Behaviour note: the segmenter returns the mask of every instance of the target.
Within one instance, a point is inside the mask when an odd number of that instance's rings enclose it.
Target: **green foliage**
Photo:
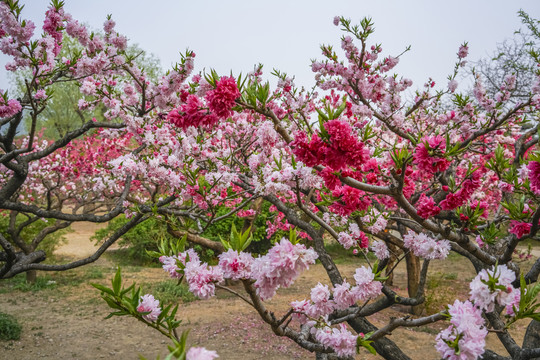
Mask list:
[[[155,322],[146,320],[144,317],[145,313],[139,313],[137,309],[141,293],[141,288],[133,284],[126,288],[122,284],[121,270],[119,267],[111,283],[111,288],[98,284],[90,284],[101,291],[101,296],[113,311],[105,319],[115,316],[131,316],[150,327],[158,331],[172,340],[174,346],[168,346],[170,353],[165,359],[185,359],[186,351],[186,342],[189,331],[183,331],[179,338],[176,334],[176,329],[180,326],[181,321],[175,319],[178,308],[178,304],[173,308],[171,303],[163,308]],[[140,359],[145,359],[141,355]]]
[[[188,286],[184,283],[178,284],[178,282],[173,280],[166,280],[158,283],[153,287],[152,292],[155,298],[159,300],[161,304],[165,304],[166,305],[171,304],[178,303],[178,300],[182,300],[183,303],[191,302],[197,299],[191,292],[189,292]]]
[[[540,321],[540,311],[536,311],[540,309],[540,303],[538,300],[538,295],[540,292],[540,283],[535,283],[528,286],[525,281],[523,274],[521,274],[520,279],[520,297],[519,308],[513,307],[515,315],[511,319],[505,327],[509,327],[511,324],[520,319],[530,318],[536,321]]]
[[[150,254],[159,252],[158,246],[160,242],[169,243],[176,239],[168,233],[166,223],[156,218],[152,217],[134,227],[121,237],[118,243],[125,251],[126,257],[143,263],[144,264],[158,261]],[[95,234],[91,239],[99,243],[105,240],[129,221],[123,214],[109,222],[107,227],[99,230]]]
[[[273,216],[269,211],[271,204],[267,202],[263,202],[260,210],[253,224],[253,230],[251,234],[252,240],[247,249],[249,252],[256,253],[264,253],[271,247],[271,243],[267,236],[266,230],[267,226],[267,221],[272,221]],[[224,219],[214,224],[207,229],[202,234],[203,237],[216,241],[220,241],[222,239],[229,239],[233,223],[236,229],[242,229],[244,224],[244,219],[234,216]],[[223,207],[217,212],[216,217],[222,216],[230,211],[230,209]],[[276,233],[273,237],[277,237]]]
[[[18,322],[16,318],[11,315],[1,312],[0,313],[0,340],[19,340],[22,328]]]
[[[221,238],[220,240],[225,249],[227,250],[231,249],[240,252],[244,251],[248,247],[251,242],[253,238],[250,232],[251,230],[251,226],[243,232],[238,232],[234,223],[233,223],[231,227],[231,232],[229,238],[229,240],[225,240]]]
[[[372,336],[374,332],[370,332],[362,336],[358,336],[357,338],[357,342],[356,347],[357,353],[360,353],[360,348],[364,348],[368,350],[371,354],[376,355],[377,353],[376,351],[371,344],[374,341],[369,340],[371,336]]]
[[[46,236],[39,244],[36,250],[41,250],[45,251],[47,258],[51,258],[55,250],[62,244],[66,242],[65,235],[71,231],[68,227],[64,229],[58,230]],[[41,231],[47,227],[55,225],[57,221],[56,219],[38,219],[24,227],[20,234],[20,237],[25,243],[30,244]],[[0,231],[12,244],[16,246],[11,237],[9,232],[10,218],[9,212],[5,211],[0,211]],[[19,213],[16,217],[15,226],[17,227],[29,219],[27,217]]]

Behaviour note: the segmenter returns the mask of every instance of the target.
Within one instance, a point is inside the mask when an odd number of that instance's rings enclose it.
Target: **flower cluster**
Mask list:
[[[423,218],[426,219],[430,217],[435,216],[439,214],[441,210],[435,203],[434,199],[428,196],[424,193],[422,193],[419,199],[415,205],[417,210],[417,214]]]
[[[420,170],[429,173],[443,172],[449,167],[450,161],[443,157],[446,149],[446,143],[444,138],[439,135],[431,137],[428,137],[418,144],[412,161],[417,165]]]
[[[488,312],[492,312],[496,304],[507,307],[510,311],[514,305],[519,304],[520,291],[512,286],[512,282],[516,279],[515,273],[505,265],[500,265],[489,270],[484,269],[478,273],[476,277],[470,282],[470,298],[477,307]]]
[[[191,347],[186,354],[186,360],[212,360],[219,357],[216,351],[214,351],[208,350],[202,347]]]
[[[2,96],[0,96],[0,118],[7,118],[12,116],[20,112],[22,108],[21,104],[15,99],[10,99],[6,101],[6,99]],[[0,91],[0,95],[2,93],[1,89]]]
[[[216,88],[207,92],[206,97],[209,109],[219,118],[223,119],[232,115],[232,109],[235,105],[235,100],[240,97],[240,93],[237,87],[236,80],[232,77],[223,77],[216,82]]]
[[[452,210],[466,203],[467,200],[471,197],[475,190],[479,188],[480,184],[480,179],[481,175],[479,171],[475,171],[468,179],[464,180],[460,189],[456,193],[452,193],[448,194],[444,200],[440,202],[441,209],[446,210]]]
[[[296,317],[302,325],[308,322],[306,315],[312,318],[324,318],[330,314],[335,310],[341,310],[346,309],[360,301],[366,301],[375,298],[381,294],[382,288],[382,283],[376,280],[372,271],[368,268],[364,267],[360,267],[355,271],[354,278],[357,284],[353,286],[345,280],[340,284],[336,284],[331,292],[328,286],[320,283],[311,290],[311,300],[295,301],[291,303],[291,306],[296,313]]]
[[[346,249],[356,246],[360,246],[362,248],[368,248],[369,240],[366,234],[362,231],[361,231],[356,223],[352,223],[349,227],[349,232],[343,231],[338,234],[338,242]]]
[[[334,328],[327,326],[323,328],[312,328],[312,331],[316,340],[326,347],[334,349],[337,355],[341,357],[352,357],[355,353],[357,336],[353,335],[346,327],[345,324],[341,323],[338,328]]]
[[[403,236],[404,246],[412,251],[414,255],[427,259],[445,259],[448,255],[451,248],[449,241],[445,240],[436,240],[423,233],[417,234],[411,230],[407,234]]]
[[[219,255],[219,262],[218,266],[222,269],[224,278],[235,280],[244,279],[249,279],[251,275],[251,266],[254,260],[251,254],[243,252],[238,253],[237,251],[230,249],[228,251]]]
[[[258,295],[264,300],[269,299],[275,295],[276,291],[279,287],[289,287],[304,270],[308,269],[310,265],[314,264],[318,254],[312,249],[307,249],[303,244],[292,244],[288,239],[283,239],[271,248],[266,255],[256,258],[251,265],[252,271],[252,277],[255,281],[254,285],[257,289]]]
[[[155,322],[158,318],[161,313],[161,309],[159,304],[159,300],[155,299],[153,295],[149,294],[141,296],[138,306],[136,310],[140,313],[143,314],[143,318],[148,321]]]
[[[219,283],[223,281],[223,272],[220,267],[213,267],[201,262],[198,256],[194,250],[190,249],[175,256],[161,256],[160,259],[163,265],[163,269],[168,272],[172,278],[180,278],[184,275],[189,287],[190,292],[202,299],[207,299],[213,296],[215,292],[215,283]]]
[[[374,241],[371,246],[371,249],[377,258],[382,261],[383,260],[387,259],[390,255],[387,245],[382,241],[378,240],[379,241]]]
[[[305,132],[297,132],[295,139],[291,145],[293,146],[293,153],[308,166],[323,165],[327,166],[334,170],[339,170],[344,169],[348,166],[359,167],[367,160],[367,153],[363,143],[358,140],[349,124],[341,120],[330,120],[324,124],[326,135],[329,139],[323,139],[321,134],[315,134],[309,141]]]
[[[456,360],[476,360],[484,353],[485,343],[485,338],[487,333],[482,316],[481,311],[473,305],[470,301],[462,302],[456,300],[453,305],[448,305],[448,312],[451,317],[451,325],[446,329],[440,332],[436,338],[436,348],[443,359]]]
[[[371,205],[371,201],[369,197],[365,196],[366,195],[364,191],[346,185],[336,187],[332,192],[332,197],[338,198],[329,208],[332,212],[339,215],[344,216],[350,215],[353,211],[362,211],[367,209]]]
[[[540,163],[536,161],[530,161],[528,165],[527,164],[528,173],[530,184],[530,188],[535,194],[540,195]]]
[[[208,127],[212,126],[220,120],[231,116],[232,112],[231,108],[235,105],[235,101],[240,95],[235,79],[232,77],[223,77],[216,82],[216,88],[205,92],[205,99],[209,108],[205,108],[204,104],[197,95],[189,94],[185,94],[185,103],[179,107],[171,110],[167,116],[168,121],[182,129],[186,129],[191,126],[198,127]]]
[[[202,126],[212,126],[218,121],[218,117],[214,114],[209,112],[203,108],[203,104],[197,96],[193,95],[189,95],[187,98],[186,103],[180,106],[180,107],[169,112],[167,116],[167,120],[180,128],[185,129],[191,126],[197,127]]]

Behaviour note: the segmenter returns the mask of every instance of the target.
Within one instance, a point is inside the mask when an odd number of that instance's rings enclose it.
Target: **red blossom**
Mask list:
[[[349,124],[341,120],[330,120],[324,124],[325,129],[329,136],[328,141],[323,141],[318,134],[314,134],[309,142],[306,132],[297,132],[294,140],[292,143],[294,155],[308,166],[323,165],[330,167],[333,170],[342,170],[349,166],[360,168],[368,159],[367,153],[362,142],[355,136]]]
[[[428,137],[422,142],[417,145],[413,160],[420,170],[425,172],[432,173],[443,172],[450,166],[450,162],[442,156],[444,155],[446,147],[446,143],[443,137],[438,135],[433,137]]]
[[[461,189],[454,193],[448,194],[444,200],[439,203],[441,209],[446,210],[452,210],[456,208],[465,204],[472,195],[476,189],[480,186],[480,176],[481,176],[479,171],[475,171],[470,178],[465,180],[462,185]]]
[[[365,192],[349,186],[344,186],[335,189],[332,193],[332,196],[340,198],[340,199],[329,206],[330,210],[335,213],[342,216],[346,216],[350,214],[355,211],[359,211],[366,210],[371,204],[371,200],[365,196]]]
[[[435,201],[430,197],[425,195],[425,193],[422,193],[419,199],[416,204],[417,212],[418,215],[425,219],[439,214],[441,210],[435,203]]]
[[[508,230],[510,234],[511,233],[514,234],[519,239],[523,237],[524,235],[529,234],[531,229],[532,225],[531,223],[527,223],[514,220],[510,221],[510,226]]]
[[[216,83],[216,88],[207,92],[206,97],[209,109],[220,119],[227,118],[232,115],[232,109],[235,105],[235,100],[240,97],[240,93],[237,87],[236,80],[232,77],[223,77],[218,81]]]

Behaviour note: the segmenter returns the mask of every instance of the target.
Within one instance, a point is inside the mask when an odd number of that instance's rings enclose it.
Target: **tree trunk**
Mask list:
[[[386,266],[385,277],[389,278],[385,281],[385,284],[389,286],[393,286],[393,279],[394,275],[393,271],[391,271],[394,265],[397,260],[396,254],[400,252],[399,248],[393,244],[389,243],[391,242],[386,242],[386,244],[388,248],[390,253],[390,257]]]
[[[419,257],[415,256],[411,252],[407,252],[405,257],[406,261],[407,275],[408,295],[412,298],[416,297],[418,292],[420,277],[420,269],[421,271],[420,261]],[[419,305],[411,307],[411,313],[415,315],[421,315],[424,309],[424,305]]]
[[[37,275],[37,271],[35,270],[30,270],[26,272],[26,282],[32,284],[34,284],[36,281]]]
[[[522,347],[531,349],[540,347],[540,322],[532,320],[527,328]],[[540,358],[537,357],[530,360],[540,360]]]
[[[382,357],[387,360],[411,360],[400,348],[399,346],[387,337],[383,337],[378,339],[371,344],[375,349],[378,355]],[[357,333],[367,333],[378,329],[366,319],[362,317],[358,317],[347,322]]]

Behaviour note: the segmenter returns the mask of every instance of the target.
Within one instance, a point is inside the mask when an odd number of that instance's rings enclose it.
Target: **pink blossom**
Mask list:
[[[310,302],[306,300],[301,300],[303,301],[294,301],[290,303],[291,307],[295,313],[292,316],[293,319],[297,320],[301,323],[299,324],[304,324],[308,322],[309,318],[305,315],[310,311],[311,306]]]
[[[348,249],[356,245],[357,243],[355,239],[349,234],[345,232],[340,232],[338,235],[338,242],[346,249]]]
[[[207,299],[215,295],[215,283],[219,283],[224,280],[221,268],[208,266],[207,264],[201,263],[199,259],[189,259],[185,266],[184,272],[187,283],[188,283],[190,292],[202,299]]]
[[[63,36],[62,33],[64,18],[65,16],[63,8],[56,9],[55,7],[51,5],[45,14],[46,16],[44,21],[43,28],[44,32],[51,36],[54,40],[52,44],[53,58],[51,61],[60,53],[61,48],[61,44]]]
[[[511,316],[515,316],[514,307],[519,310],[519,306],[521,295],[521,293],[519,289],[514,289],[512,290],[512,294],[513,298],[508,300],[505,308],[507,315]]]
[[[328,141],[323,141],[319,134],[314,134],[309,141],[305,132],[296,132],[295,139],[291,144],[293,148],[293,153],[303,162],[308,166],[312,166],[320,164],[327,166],[334,170],[339,170],[348,166],[361,167],[363,163],[367,161],[367,153],[363,143],[354,135],[353,130],[347,122],[338,119],[327,121],[324,125],[325,129],[328,134]]]
[[[105,33],[110,33],[113,31],[116,24],[114,20],[110,19],[109,19],[105,21],[103,27]]]
[[[18,100],[13,99],[9,99],[6,104],[4,99],[0,96],[0,118],[7,118],[12,116],[18,113],[22,110],[22,107]]]
[[[197,127],[202,126],[212,126],[218,121],[218,117],[214,114],[209,112],[203,108],[203,103],[194,95],[187,95],[187,101],[180,108],[174,109],[168,114],[167,119],[170,122],[184,130],[191,126]]]
[[[374,241],[371,246],[371,248],[377,258],[382,261],[382,260],[387,259],[390,255],[388,248],[384,242],[377,240],[379,241]]]
[[[155,299],[153,295],[149,294],[141,296],[137,309],[137,312],[141,313],[145,313],[150,312],[147,314],[143,315],[143,318],[148,321],[155,322],[158,318],[161,312],[161,309],[159,305],[159,301]]]
[[[339,16],[335,16],[333,19],[333,24],[336,26],[338,26],[340,21],[340,17]]]
[[[292,244],[289,240],[283,238],[281,242],[277,243],[270,249],[266,255],[256,258],[252,265],[252,278],[256,280],[254,284],[261,299],[265,300],[274,296],[276,291],[279,287],[288,287],[294,282],[301,272],[309,268],[309,265],[314,264],[318,255],[313,249],[307,249],[303,244]]]
[[[206,349],[202,347],[191,347],[188,351],[186,355],[186,360],[212,360],[218,357],[219,357],[216,351],[211,351]]]
[[[515,292],[520,290],[513,288],[512,283],[516,278],[515,273],[505,265],[499,265],[498,267],[493,267],[489,270],[483,269],[478,274],[470,283],[470,298],[477,307],[488,312],[493,312],[496,303],[502,306],[514,305],[516,296]],[[497,281],[492,287],[486,283],[489,279],[490,275]]]
[[[540,163],[536,161],[530,161],[528,165],[527,165],[529,181],[530,181],[530,185],[531,191],[533,191],[535,194],[540,195]]]
[[[330,298],[330,291],[327,285],[323,285],[319,282],[311,291],[311,300],[313,304],[310,309],[309,314],[311,317],[316,318],[320,316],[324,316],[330,314],[334,310],[335,306],[334,302]]]
[[[459,48],[457,56],[461,59],[465,58],[468,54],[469,49],[468,46],[464,45],[463,45]]]
[[[26,20],[24,27],[23,24],[18,22],[16,17],[11,12],[9,8],[5,2],[0,2],[0,18],[2,21],[0,24],[0,39],[3,35],[2,34],[4,33],[12,37],[19,43],[24,44],[28,42],[31,38],[35,29],[35,24],[31,21]]]
[[[484,321],[480,310],[469,301],[463,302],[456,300],[453,305],[448,305],[448,311],[450,316],[452,325],[438,334],[436,338],[437,342],[435,347],[440,354],[442,358],[453,360],[476,360],[484,353],[485,343],[485,338],[488,333],[484,326]],[[450,346],[459,337],[457,348]]]
[[[351,306],[355,304],[360,298],[360,294],[356,287],[352,287],[345,279],[342,284],[335,284],[333,292],[333,296],[336,309],[341,310],[346,309]]]
[[[250,254],[243,252],[238,253],[237,251],[230,249],[228,251],[219,255],[219,262],[218,266],[222,269],[224,278],[225,277],[233,280],[246,279],[250,278],[251,272],[251,265],[255,259]]]
[[[44,89],[40,89],[34,94],[34,98],[37,100],[42,100],[46,98],[47,97],[46,93]]]
[[[314,328],[314,335],[316,340],[326,347],[334,349],[337,355],[341,357],[350,357],[354,356],[356,348],[356,341],[357,337],[347,330],[344,323],[339,324],[339,329],[333,328],[327,326],[321,329],[319,328]]]
[[[329,206],[329,209],[336,214],[343,216],[346,216],[357,210],[360,211],[365,210],[371,205],[371,201],[369,197],[365,196],[365,192],[361,190],[348,186],[344,186],[336,188],[332,192],[332,196],[339,198],[339,199]]]
[[[366,300],[375,298],[380,294],[382,289],[382,285],[379,281],[375,281],[373,272],[368,268],[363,266],[356,269],[354,276],[355,281],[356,279],[356,285],[353,289],[356,293],[358,300]]]
[[[407,234],[403,236],[404,246],[412,251],[414,255],[427,259],[445,259],[448,255],[451,248],[450,243],[446,240],[436,240],[423,233],[417,234],[411,230]]]
[[[499,189],[504,192],[508,192],[509,193],[514,191],[514,186],[511,184],[501,181],[498,184]]]
[[[451,79],[448,84],[448,88],[451,93],[455,92],[458,86],[458,82],[454,79]]]
[[[477,188],[480,187],[480,179],[481,175],[479,171],[475,171],[468,179],[464,180],[462,184],[461,189],[454,193],[448,194],[444,200],[439,203],[441,209],[446,210],[452,210],[466,203],[466,202],[472,195]]]
[[[183,271],[177,266],[177,262],[179,262],[185,266],[187,261],[194,261],[199,262],[199,258],[197,253],[193,249],[189,249],[184,252],[174,256],[160,256],[159,261],[163,264],[162,268],[169,273],[170,278],[181,278],[183,275]]]

